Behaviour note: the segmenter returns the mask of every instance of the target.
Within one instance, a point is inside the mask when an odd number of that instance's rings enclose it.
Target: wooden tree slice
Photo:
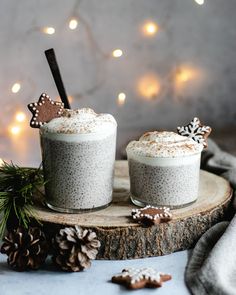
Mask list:
[[[232,190],[229,184],[225,179],[202,170],[200,174],[200,182],[199,197],[197,201],[188,207],[172,210],[173,214],[173,220],[168,223],[164,223],[149,227],[142,226],[131,219],[131,209],[137,207],[130,202],[129,195],[129,182],[127,161],[117,161],[115,169],[114,197],[111,205],[105,209],[91,213],[75,214],[58,213],[44,207],[36,207],[36,212],[40,220],[44,222],[45,228],[49,230],[52,235],[62,226],[72,226],[77,224],[84,228],[90,228],[96,232],[102,244],[97,259],[126,259],[147,257],[163,255],[182,249],[187,249],[193,246],[200,237],[206,230],[219,221],[224,220],[226,211],[228,209],[232,194]]]

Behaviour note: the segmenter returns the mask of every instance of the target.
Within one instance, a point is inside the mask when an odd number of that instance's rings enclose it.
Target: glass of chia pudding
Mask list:
[[[115,157],[117,124],[113,116],[109,114],[97,114],[91,109],[85,108],[77,110],[64,110],[61,117],[55,118],[40,127],[40,134],[44,173],[46,182],[45,187],[47,206],[54,210],[61,212],[74,213],[82,211],[88,211],[101,209],[106,207],[112,202],[113,176]]]
[[[183,136],[173,132],[162,131],[162,132],[155,131],[146,133],[137,141],[131,141],[126,148],[128,158],[129,166],[131,201],[136,205],[141,206],[149,205],[158,206],[167,206],[174,208],[183,207],[196,201],[198,195],[199,179],[201,151],[203,150],[203,145],[198,143],[189,137]]]

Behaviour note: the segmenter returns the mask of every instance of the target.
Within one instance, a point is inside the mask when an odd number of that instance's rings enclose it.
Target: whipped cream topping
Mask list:
[[[148,132],[144,134],[140,137],[139,141],[131,141],[128,145],[126,149],[127,153],[129,157],[133,155],[158,158],[159,157],[169,157],[171,158],[183,156],[193,155],[201,152],[203,148],[203,145],[196,142],[192,139],[178,134],[173,132],[163,131],[154,131],[152,132]]]
[[[108,132],[114,129],[117,125],[116,121],[112,115],[108,114],[99,114],[95,113],[92,109],[88,108],[81,108],[83,109],[73,110],[65,109],[61,117],[55,118],[49,122],[41,126],[40,130],[44,133],[72,134],[83,134],[103,132]]]

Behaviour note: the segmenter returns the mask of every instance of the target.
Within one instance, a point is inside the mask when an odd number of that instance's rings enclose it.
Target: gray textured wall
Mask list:
[[[119,135],[118,146],[124,144],[129,136],[142,130],[157,128],[173,128],[181,123],[185,123],[196,115],[215,128],[236,124],[236,105],[235,101],[236,85],[236,20],[235,16],[236,2],[232,0],[205,0],[205,4],[200,6],[193,0],[87,0],[81,1],[43,0],[0,0],[0,96],[1,100],[0,119],[1,136],[0,157],[26,164],[34,164],[40,161],[37,132],[22,125],[22,133],[15,137],[9,133],[8,127],[15,123],[14,118],[15,112],[19,110],[25,111],[25,105],[29,102],[36,100],[43,90],[53,98],[58,96],[43,53],[44,50],[51,47],[55,48],[68,94],[74,97],[71,105],[75,108],[87,106],[94,108],[97,112],[110,112],[116,117],[119,125]],[[145,99],[139,90],[140,79],[149,75],[157,77],[160,89],[158,95],[150,100]],[[141,29],[146,20],[153,20],[159,24],[159,32],[153,37],[144,36]],[[192,71],[188,81],[178,83],[179,74],[184,67]],[[78,27],[75,31],[68,30],[68,20],[75,15],[79,21]],[[124,106],[117,106],[117,96],[119,92],[125,92],[127,97]],[[43,26],[53,26],[56,30],[55,35],[47,35],[41,32]],[[124,55],[116,59],[110,56],[114,48],[122,48]],[[18,94],[11,93],[11,85],[19,80],[22,86]],[[30,116],[27,111],[27,121]]]

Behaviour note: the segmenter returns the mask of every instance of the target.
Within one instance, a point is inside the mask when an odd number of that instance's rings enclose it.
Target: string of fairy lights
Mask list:
[[[159,94],[164,86],[161,82],[159,77],[153,73],[148,73],[140,78],[137,82],[137,89],[140,96],[147,100],[152,100],[158,97]],[[187,82],[191,80],[196,79],[199,74],[199,70],[190,66],[182,65],[175,69],[171,76],[175,89],[177,90],[183,86]],[[28,127],[26,114],[22,111],[16,111],[12,120],[11,124],[8,126],[7,131],[8,137],[12,138],[18,137]],[[148,21],[143,23],[141,27],[141,32],[143,36],[151,38],[158,34],[160,28],[156,21]],[[67,24],[68,28],[73,31],[78,29],[81,22],[88,26],[82,19],[78,13],[77,16],[74,16],[67,20]],[[105,58],[112,58],[117,59],[121,58],[125,54],[123,48],[115,48],[108,54],[103,54]],[[23,81],[15,81],[10,88],[12,93],[17,95],[21,91],[24,86]],[[116,95],[116,104],[121,108],[126,102],[127,94],[122,91]],[[57,28],[50,26],[46,26],[41,28],[37,28],[42,34],[53,35],[57,33]],[[196,4],[200,5],[204,5],[204,0],[193,0]],[[68,96],[70,103],[73,102],[74,98],[73,96]],[[0,157],[0,165],[4,162]],[[80,97],[80,94],[76,96]],[[76,5],[74,11],[77,7]],[[88,90],[87,92],[92,91]]]

